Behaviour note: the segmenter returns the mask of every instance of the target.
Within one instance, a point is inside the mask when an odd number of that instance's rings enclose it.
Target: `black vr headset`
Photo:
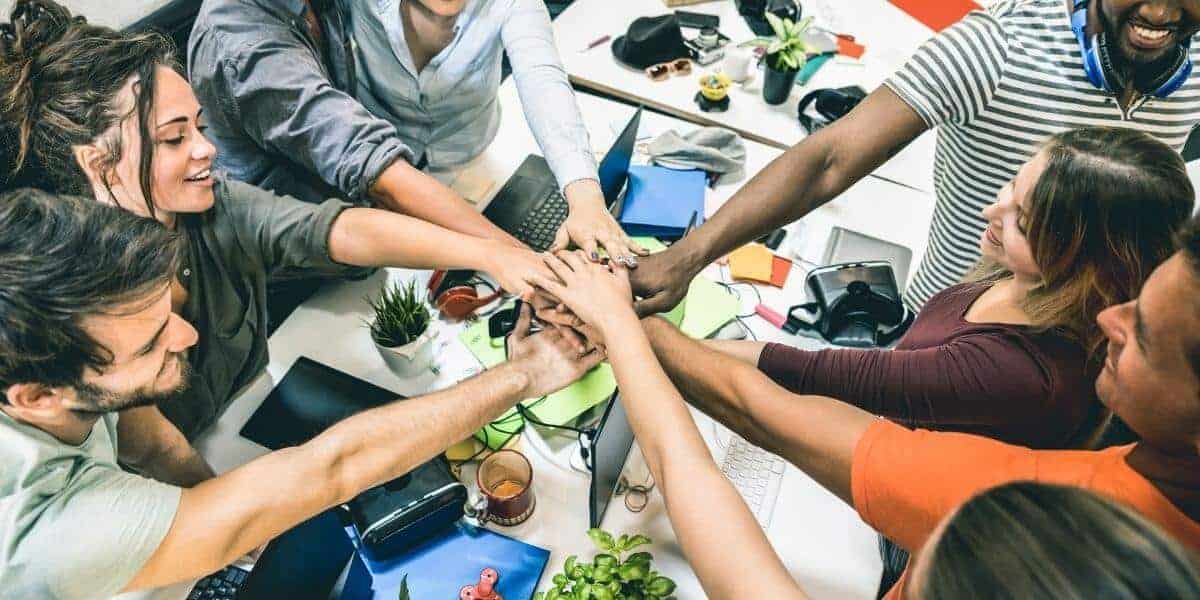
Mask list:
[[[885,260],[872,262],[836,264],[815,269],[807,276],[806,283],[814,302],[794,306],[790,309],[783,329],[791,334],[801,330],[814,330],[833,345],[866,348],[887,346],[904,334],[916,316],[902,304],[891,266]],[[807,318],[800,317],[803,312]]]
[[[858,86],[848,86],[843,88],[814,90],[803,97],[798,106],[798,118],[803,128],[810,134],[847,114],[865,98],[867,94],[865,90]]]

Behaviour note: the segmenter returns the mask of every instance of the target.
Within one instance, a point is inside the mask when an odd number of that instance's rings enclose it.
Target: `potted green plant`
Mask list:
[[[808,48],[803,38],[803,34],[812,23],[812,17],[807,17],[796,23],[789,19],[782,19],[768,12],[764,15],[774,32],[774,36],[754,39],[743,45],[765,48],[766,70],[763,85],[763,98],[769,104],[776,105],[781,104],[787,100],[793,88],[797,74],[806,65]]]
[[[580,561],[576,555],[569,556],[565,561],[562,572],[552,577],[553,587],[544,592],[535,593],[534,600],[569,600],[579,598],[599,600],[673,600],[676,583],[652,569],[652,554],[643,551],[626,554],[635,548],[651,543],[650,539],[642,535],[622,535],[618,538],[600,529],[590,529],[587,534],[601,552],[590,561]]]
[[[407,284],[397,284],[385,287],[377,299],[368,301],[375,315],[369,326],[372,339],[386,364],[399,375],[410,376],[428,369],[433,361],[432,333],[429,328],[431,317],[429,309],[417,290],[415,281],[410,280]]]

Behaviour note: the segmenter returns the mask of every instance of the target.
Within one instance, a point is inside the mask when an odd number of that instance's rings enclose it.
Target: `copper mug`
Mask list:
[[[533,489],[533,470],[529,461],[522,453],[508,449],[502,449],[493,453],[481,462],[476,475],[477,483],[482,496],[473,508],[474,515],[482,525],[489,521],[504,526],[514,526],[524,522],[533,514],[536,504]]]

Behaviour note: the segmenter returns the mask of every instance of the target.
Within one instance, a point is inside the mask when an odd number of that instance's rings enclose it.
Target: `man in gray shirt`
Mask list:
[[[601,247],[633,266],[635,254],[646,253],[626,236],[606,208],[589,139],[557,51],[547,11],[541,0],[206,0],[198,16],[189,41],[189,77],[209,119],[209,135],[220,150],[218,165],[234,178],[309,201],[324,200],[334,191],[353,201],[372,200],[394,210],[472,235],[505,239],[507,235],[473,212],[457,195],[420,170],[450,169],[477,157],[494,139],[501,117],[498,99],[503,54],[509,57],[526,118],[570,207],[569,216],[558,233],[556,248],[572,242],[590,253]]]
[[[276,452],[186,489],[125,472],[116,463],[121,443],[116,428],[122,411],[157,403],[182,393],[188,369],[186,350],[198,341],[195,328],[171,309],[171,279],[185,252],[180,236],[154,221],[91,200],[20,190],[0,195],[0,426],[0,586],[2,598],[98,598],[190,580],[212,572],[302,521],[367,489],[402,475],[494,419],[521,399],[549,394],[579,377],[603,358],[598,350],[581,355],[556,329],[529,336],[531,315],[526,308],[510,341],[510,361],[446,390],[380,407],[342,421],[304,445]]]

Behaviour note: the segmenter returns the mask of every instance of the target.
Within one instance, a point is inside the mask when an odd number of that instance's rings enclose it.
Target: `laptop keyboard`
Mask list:
[[[567,217],[569,212],[569,207],[565,199],[559,191],[555,190],[548,195],[534,210],[530,211],[525,220],[513,235],[520,241],[527,244],[536,251],[544,251],[551,246],[560,227]]]
[[[224,569],[199,580],[188,595],[187,600],[236,600],[238,592],[249,574],[247,570],[234,566],[229,566]]]

